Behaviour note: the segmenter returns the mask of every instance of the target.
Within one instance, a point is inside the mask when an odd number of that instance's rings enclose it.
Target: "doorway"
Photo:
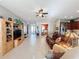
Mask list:
[[[30,33],[32,34],[36,34],[36,25],[35,24],[31,24],[30,27]]]
[[[48,24],[41,24],[41,28],[42,32],[41,30],[42,34],[41,32],[42,35],[47,35],[48,33]]]

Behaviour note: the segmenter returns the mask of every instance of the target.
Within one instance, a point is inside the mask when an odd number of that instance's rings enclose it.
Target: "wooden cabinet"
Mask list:
[[[74,29],[78,30],[79,28],[79,21],[75,21],[71,23],[71,22],[66,23],[66,28],[70,30],[76,30]]]
[[[70,23],[67,22],[65,26],[67,29],[71,29]]]
[[[79,30],[79,21],[75,23],[77,24],[75,25],[77,30],[78,28]]]

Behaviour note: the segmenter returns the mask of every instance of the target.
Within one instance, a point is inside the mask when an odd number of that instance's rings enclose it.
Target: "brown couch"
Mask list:
[[[51,59],[59,59],[65,54],[63,53],[55,53],[54,51],[53,56],[53,58]]]
[[[52,49],[54,44],[55,44],[55,40],[59,37],[61,36],[61,34],[57,32],[54,32],[51,38],[48,34],[46,37],[46,41],[50,48]]]

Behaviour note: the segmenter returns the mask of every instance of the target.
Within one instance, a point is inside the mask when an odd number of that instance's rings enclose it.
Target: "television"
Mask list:
[[[14,30],[13,34],[14,36],[14,40],[18,38],[19,37],[21,37],[21,30],[17,29],[18,30]]]

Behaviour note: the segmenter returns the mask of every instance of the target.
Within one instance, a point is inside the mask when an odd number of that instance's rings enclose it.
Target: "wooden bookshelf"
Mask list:
[[[0,22],[0,30],[1,28],[0,33],[1,31],[0,36],[1,34],[0,40],[1,44],[0,42],[1,47],[0,48],[1,48],[0,51],[1,55],[4,55],[5,54],[13,48],[13,20],[9,21],[11,20],[7,20],[4,18],[0,18],[1,19]]]

